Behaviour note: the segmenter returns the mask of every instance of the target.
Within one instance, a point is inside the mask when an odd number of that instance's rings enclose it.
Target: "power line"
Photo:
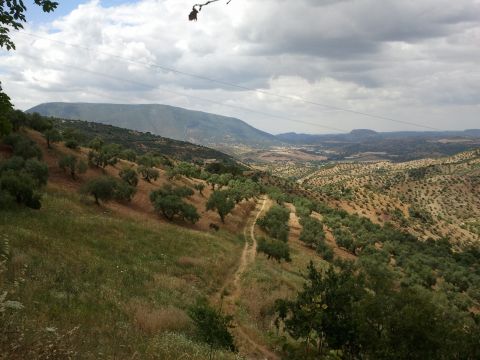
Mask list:
[[[302,102],[306,104],[317,106],[327,109],[378,119],[431,130],[442,131],[442,129],[430,126],[402,120],[395,119],[390,117],[363,112],[347,108],[340,107],[309,100],[302,97],[289,95],[283,95],[264,90],[256,89],[233,83],[183,71],[177,69],[154,63],[148,63],[130,59],[122,56],[94,49],[90,47],[81,45],[74,44],[41,36],[24,31],[20,31],[19,33],[32,37],[52,42],[85,50],[89,52],[93,52],[135,64],[152,68],[156,68],[165,72],[169,72],[205,81],[246,91],[253,92],[295,102]]]
[[[227,107],[249,112],[269,117],[283,120],[296,123],[301,123],[329,130],[337,131],[345,133],[347,130],[311,122],[300,120],[295,120],[282,116],[238,106],[217,101],[180,92],[150,84],[124,78],[79,67],[71,64],[61,63],[62,67],[69,68],[78,71],[123,82],[132,84],[150,89],[159,89],[164,92],[170,93],[178,96],[182,96]],[[32,59],[39,60],[39,58],[31,55],[23,55],[26,57]],[[63,69],[57,68],[55,70],[61,70]]]

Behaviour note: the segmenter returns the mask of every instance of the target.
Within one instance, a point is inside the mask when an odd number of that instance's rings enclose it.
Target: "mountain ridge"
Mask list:
[[[207,146],[214,144],[244,144],[252,146],[265,146],[280,145],[281,141],[273,135],[255,128],[240,119],[160,104],[134,104],[82,103],[48,102],[40,104],[28,110],[29,113],[37,112],[42,115],[75,120],[81,120],[117,126],[143,132],[148,132],[172,139],[191,142]]]

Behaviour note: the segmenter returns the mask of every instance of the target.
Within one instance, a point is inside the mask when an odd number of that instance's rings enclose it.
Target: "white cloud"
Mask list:
[[[25,33],[16,33],[17,51],[0,53],[0,73],[4,87],[19,108],[25,109],[45,101],[84,101],[138,103],[163,103],[238,117],[262,129],[276,133],[285,131],[310,132],[329,131],[311,123],[348,130],[367,127],[380,130],[419,129],[408,125],[338,111],[302,102],[301,99],[446,129],[479,127],[480,103],[480,4],[478,0],[397,0],[373,1],[264,0],[260,2],[233,0],[228,6],[221,2],[204,7],[196,24],[186,19],[193,2],[189,0],[144,0],[106,8],[98,0],[83,4],[67,15],[39,28],[26,27]],[[163,70],[154,64],[293,98],[292,100],[241,90],[230,86]]]

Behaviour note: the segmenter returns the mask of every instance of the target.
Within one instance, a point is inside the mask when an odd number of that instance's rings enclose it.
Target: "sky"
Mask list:
[[[186,17],[196,0],[121,0],[59,1],[61,5],[54,14],[45,14],[31,5],[28,11],[25,30],[11,33],[17,47],[16,51],[0,50],[0,81],[17,108],[25,110],[40,103],[55,101],[125,103],[130,104],[159,103],[236,117],[258,128],[275,134],[284,132],[319,133],[344,132],[360,128],[368,128],[380,131],[416,130],[460,130],[480,127],[480,0],[230,0],[222,0],[204,7],[197,22],[189,22]]]

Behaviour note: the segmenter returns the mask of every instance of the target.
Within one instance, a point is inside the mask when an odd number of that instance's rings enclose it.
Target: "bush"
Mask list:
[[[46,164],[42,163],[35,159],[29,159],[25,161],[23,158],[15,156],[1,163],[0,168],[0,195],[2,199],[0,201],[2,207],[7,208],[14,201],[19,204],[23,204],[31,208],[38,209],[41,207],[39,190],[47,183],[48,177],[48,168]]]
[[[77,150],[79,147],[79,142],[77,140],[71,139],[69,139],[65,141],[65,146],[73,150]]]
[[[141,165],[141,166],[138,167],[138,171],[141,175],[144,180],[148,182],[151,182],[152,180],[156,181],[159,177],[160,175],[159,171],[151,167],[149,167]]]
[[[61,141],[62,139],[61,133],[56,129],[55,128],[51,128],[51,129],[46,130],[43,134],[47,142],[47,146],[50,150],[51,147],[51,144],[55,142]]]
[[[64,172],[68,170],[69,171],[72,178],[73,179],[75,179],[77,173],[85,173],[87,169],[87,167],[86,163],[82,160],[78,161],[78,160],[75,156],[71,155],[66,155],[59,159],[59,166]]]
[[[125,182],[131,186],[136,187],[138,184],[138,175],[134,168],[126,168],[122,170],[121,170],[119,174],[120,178]]]
[[[25,159],[33,158],[42,159],[42,153],[40,149],[35,142],[30,139],[18,134],[10,134],[3,139],[3,142],[7,145],[11,146],[13,149],[13,155],[21,157]]]
[[[226,191],[214,191],[211,195],[207,202],[206,207],[207,211],[213,210],[217,211],[223,224],[225,221],[225,216],[227,215],[234,209],[235,205],[234,201],[230,197],[229,193]]]
[[[131,149],[127,149],[123,151],[122,151],[119,156],[120,158],[133,162],[135,162],[137,158],[137,155],[135,151]]]
[[[227,349],[236,353],[237,350],[234,343],[234,339],[229,330],[232,326],[233,316],[224,316],[217,310],[208,305],[206,301],[200,301],[187,312],[194,322],[197,328],[198,336],[213,349]]]
[[[117,186],[117,182],[114,178],[107,176],[103,176],[101,177],[95,178],[85,183],[81,190],[82,193],[93,196],[97,205],[100,205],[100,200],[105,202],[113,199],[115,196]]]
[[[0,191],[7,196],[6,200],[1,201],[8,204],[8,200],[14,198],[17,203],[26,205],[28,207],[35,209],[40,209],[41,205],[40,200],[40,195],[35,191],[37,190],[36,181],[29,175],[23,171],[19,172],[16,172],[12,170],[4,171],[0,176]]]
[[[281,260],[285,260],[287,262],[291,262],[289,247],[287,243],[280,241],[276,240],[270,241],[264,239],[260,239],[258,243],[257,250],[264,253],[268,259],[272,258],[281,263]]]
[[[315,219],[310,217],[305,217],[307,218],[302,218],[300,222],[303,227],[300,236],[300,240],[312,248],[316,248],[318,244],[324,243],[325,239],[325,233],[323,229],[323,226],[321,222]]]
[[[39,114],[38,113],[34,113],[30,115],[27,121],[27,125],[31,128],[37,131],[42,132],[52,128],[53,125],[51,120],[45,117],[43,117]]]
[[[109,165],[111,166],[115,165],[118,161],[118,156],[120,152],[120,146],[115,144],[102,145],[98,147],[100,143],[94,143],[95,148],[89,152],[88,156],[90,164],[99,167],[104,168]]]
[[[117,181],[116,185],[114,198],[118,201],[127,201],[127,202],[131,201],[136,192],[136,188],[123,181]]]
[[[290,211],[282,206],[275,205],[267,212],[265,216],[257,220],[257,224],[263,229],[272,237],[278,240],[284,241],[284,242],[288,241],[289,228],[288,223],[290,215]]]
[[[197,222],[200,217],[196,209],[193,205],[186,203],[183,198],[194,192],[188,188],[174,188],[169,185],[165,185],[164,187],[156,191],[153,191],[150,195],[150,199],[156,211],[162,214],[166,218],[171,221],[175,217],[179,217],[193,223]]]

